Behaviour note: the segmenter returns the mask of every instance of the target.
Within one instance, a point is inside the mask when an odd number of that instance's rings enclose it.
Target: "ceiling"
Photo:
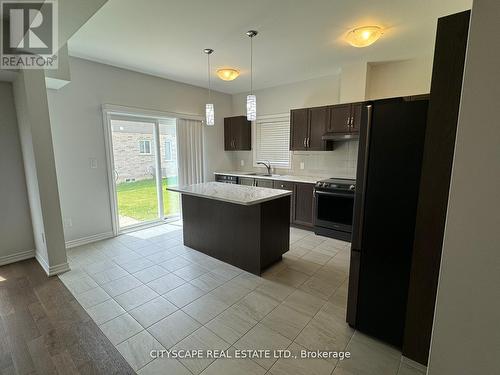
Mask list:
[[[244,32],[255,28],[260,34],[254,38],[254,90],[335,74],[343,64],[359,60],[374,62],[408,59],[432,54],[434,43],[437,17],[471,8],[472,0],[274,0],[147,0],[110,0],[69,40],[69,50],[71,55],[203,87],[207,87],[207,61],[203,49],[212,47],[215,51],[211,57],[213,89],[228,93],[238,93],[249,91],[250,41]],[[345,33],[354,27],[372,24],[379,25],[387,29],[381,39],[372,46],[360,49],[352,47],[343,40]],[[216,78],[215,70],[223,67],[233,67],[241,70],[241,76],[231,83]]]

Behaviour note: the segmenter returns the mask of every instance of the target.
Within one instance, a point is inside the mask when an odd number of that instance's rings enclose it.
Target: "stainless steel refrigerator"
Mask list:
[[[402,346],[417,206],[428,103],[428,97],[417,97],[393,98],[364,103],[360,134],[353,222],[348,298],[347,321],[350,325],[363,332],[378,338],[398,347]]]

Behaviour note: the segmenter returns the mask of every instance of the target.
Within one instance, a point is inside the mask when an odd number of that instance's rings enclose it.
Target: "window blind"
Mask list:
[[[255,124],[255,163],[262,161],[270,161],[274,167],[283,168],[290,168],[290,153],[289,149],[290,135],[290,121],[288,116],[284,117],[268,118],[258,118]]]

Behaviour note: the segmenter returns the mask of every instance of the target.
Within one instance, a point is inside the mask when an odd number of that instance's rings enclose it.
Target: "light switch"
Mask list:
[[[302,171],[305,167],[305,163],[304,162],[300,162],[300,168]]]
[[[98,165],[97,160],[96,158],[92,158],[88,159],[90,160],[90,168],[93,169],[97,169]]]
[[[243,167],[245,164],[244,160],[240,160],[240,165]]]

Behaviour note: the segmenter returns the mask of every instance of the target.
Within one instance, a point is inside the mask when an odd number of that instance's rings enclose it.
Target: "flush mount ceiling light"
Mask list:
[[[247,96],[246,109],[247,107],[247,120],[252,121],[256,121],[256,97],[253,93],[253,39],[259,32],[254,30],[249,30],[246,34],[250,39],[250,78],[251,87],[250,88],[250,95]]]
[[[212,49],[204,49],[204,53],[207,54],[208,70],[208,102],[206,105],[206,125],[211,126],[215,125],[214,116],[214,106],[212,102],[211,104],[211,87],[210,66],[210,55],[215,51]]]
[[[359,27],[352,30],[347,33],[346,38],[347,42],[353,46],[359,48],[368,46],[372,44],[376,41],[381,37],[383,33],[383,29],[378,26],[362,26],[364,27]]]
[[[240,72],[238,70],[230,68],[225,68],[217,70],[217,74],[219,78],[225,81],[231,81],[235,79],[239,76]]]

